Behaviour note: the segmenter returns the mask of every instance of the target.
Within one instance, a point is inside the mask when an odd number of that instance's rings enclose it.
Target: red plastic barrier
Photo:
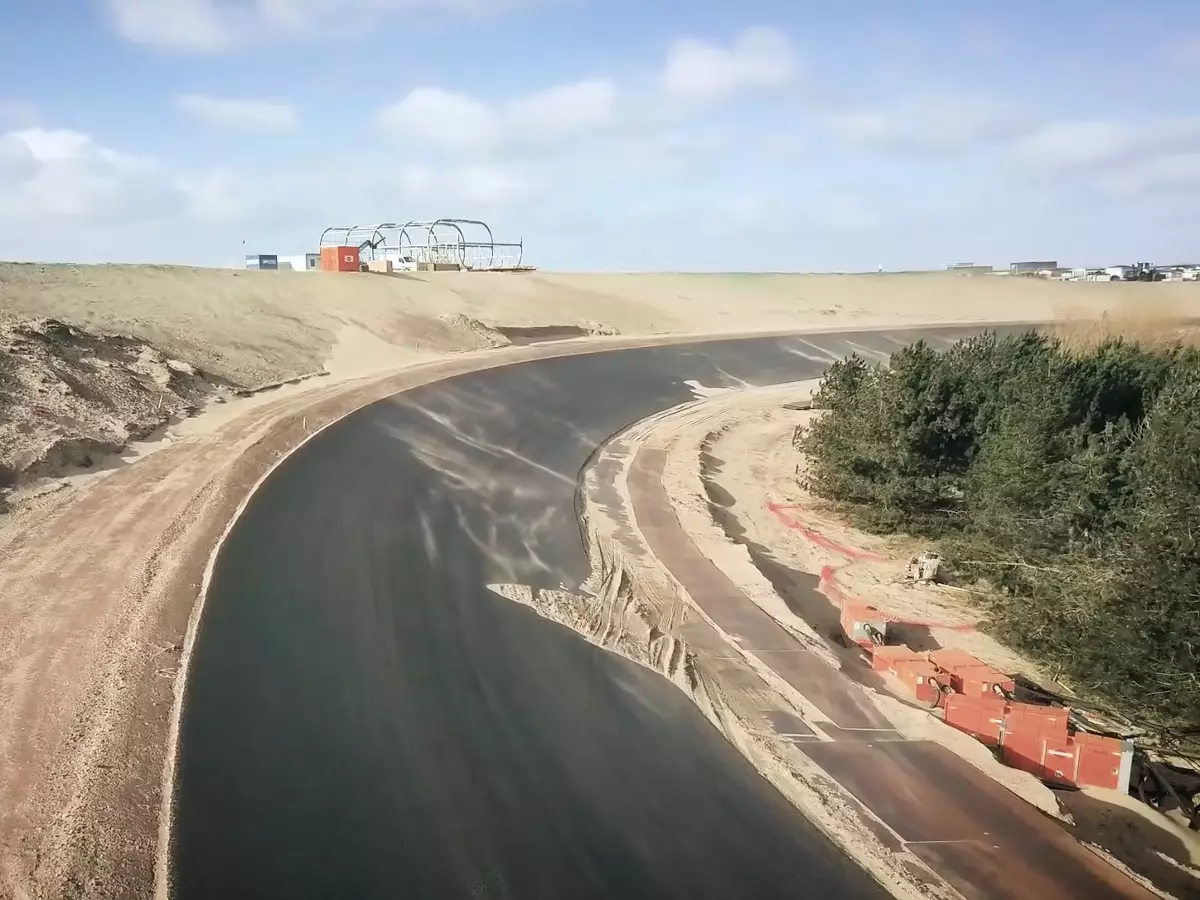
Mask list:
[[[911,650],[907,646],[891,645],[870,647],[872,669],[883,671],[889,671],[894,664],[902,660],[926,660],[926,654]]]
[[[1041,739],[1042,747],[1041,766],[1038,774],[1045,781],[1073,786],[1078,785],[1078,750],[1072,738],[1068,737],[1061,738],[1043,735]]]
[[[1132,750],[1127,743],[1116,739],[1079,732],[1075,737],[1078,752],[1077,783],[1081,786],[1091,786],[1122,791],[1128,791],[1128,766],[1123,766],[1125,755],[1132,756]]]
[[[939,701],[941,694],[937,681],[937,668],[926,659],[900,659],[895,661],[891,669],[919,701],[932,704]]]
[[[1041,734],[1066,737],[1069,710],[1065,708],[1013,702],[1009,706],[1006,716],[1006,731],[1032,735]]]
[[[972,735],[985,744],[994,746],[1000,743],[1004,722],[1006,704],[1002,697],[972,697],[956,694],[947,694],[944,699],[944,721],[959,730]]]
[[[995,695],[976,696],[952,693],[944,697],[944,718],[946,723],[992,746],[999,745],[1002,759],[1007,765],[1033,774],[1045,781],[1069,786],[1105,788],[1124,792],[1128,790],[1132,760],[1132,745],[1127,741],[1081,732],[1071,735],[1067,732],[1069,709],[1010,702]]]

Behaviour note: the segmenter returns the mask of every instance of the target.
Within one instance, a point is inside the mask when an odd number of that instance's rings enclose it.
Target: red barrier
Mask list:
[[[896,645],[877,645],[870,647],[872,669],[886,671],[891,669],[893,664],[901,660],[917,659],[926,660],[926,654],[911,650],[907,646]]]
[[[1069,709],[1006,701],[995,694],[975,695],[950,693],[943,698],[944,719],[947,724],[991,746],[999,745],[1002,759],[1007,765],[1033,774],[1045,781],[1068,786],[1104,788],[1127,792],[1131,776],[1133,747],[1130,742],[1083,732],[1068,734]],[[899,662],[896,669],[917,668],[919,662]]]
[[[937,681],[937,668],[926,659],[899,659],[894,662],[891,670],[919,701],[932,704],[940,701],[941,693]]]
[[[1078,751],[1077,782],[1080,786],[1091,786],[1128,792],[1132,748],[1130,743],[1111,738],[1080,732],[1074,736]]]
[[[1041,739],[1042,747],[1041,766],[1038,774],[1044,781],[1071,786],[1078,786],[1078,756],[1076,744],[1071,737],[1058,737],[1043,735]]]
[[[955,690],[965,695],[978,696],[995,695],[998,689],[1011,692],[1014,688],[1014,680],[985,664],[962,668],[951,674],[950,683]]]
[[[1069,710],[1065,708],[1013,702],[1009,706],[1006,716],[1006,730],[1030,735],[1039,734],[1066,736]]]
[[[945,680],[954,691],[963,695],[978,696],[995,694],[997,688],[1007,691],[1013,691],[1014,685],[1013,680],[967,652],[955,649],[940,649],[929,654],[930,661],[946,674]]]
[[[964,651],[951,648],[944,648],[929,652],[929,660],[940,668],[948,672],[953,672],[961,668],[975,666],[983,664],[979,659]]]
[[[886,634],[887,623],[878,609],[867,604],[847,601],[842,604],[840,623],[843,631],[850,640],[862,647],[869,649],[874,646],[871,636],[872,632],[882,635]]]
[[[946,723],[959,730],[972,735],[985,744],[994,746],[1000,743],[1002,730],[1004,726],[1006,704],[1002,697],[969,697],[957,694],[947,694],[944,699],[944,719]]]

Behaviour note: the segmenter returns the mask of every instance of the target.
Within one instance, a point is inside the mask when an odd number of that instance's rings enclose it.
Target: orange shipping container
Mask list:
[[[351,246],[341,246],[337,247],[321,247],[321,271],[342,272],[358,272],[361,265],[360,261],[359,248]]]

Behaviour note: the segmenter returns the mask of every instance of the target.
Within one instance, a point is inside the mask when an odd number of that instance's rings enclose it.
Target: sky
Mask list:
[[[450,217],[486,220],[499,240],[524,240],[525,261],[545,269],[612,271],[859,271],[1052,258],[1068,265],[1193,261],[1200,255],[1200,9],[1182,0],[1015,0],[994,4],[922,0],[842,0],[831,5],[795,0],[325,0],[45,0],[11,4],[0,21],[0,259],[236,265],[248,253],[296,254],[314,250],[326,226]]]

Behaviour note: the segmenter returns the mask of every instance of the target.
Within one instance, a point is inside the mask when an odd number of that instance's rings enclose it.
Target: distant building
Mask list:
[[[1010,263],[1010,274],[1035,274],[1043,270],[1058,270],[1059,266],[1057,261],[1024,261]]]
[[[279,260],[277,255],[270,255],[260,254],[258,255],[247,255],[245,258],[245,265],[247,269],[272,270],[277,270],[279,267]]]
[[[977,275],[990,274],[994,271],[992,266],[988,265],[979,265],[969,262],[967,263],[957,263],[951,264],[946,267],[947,271],[957,274],[968,275]]]

